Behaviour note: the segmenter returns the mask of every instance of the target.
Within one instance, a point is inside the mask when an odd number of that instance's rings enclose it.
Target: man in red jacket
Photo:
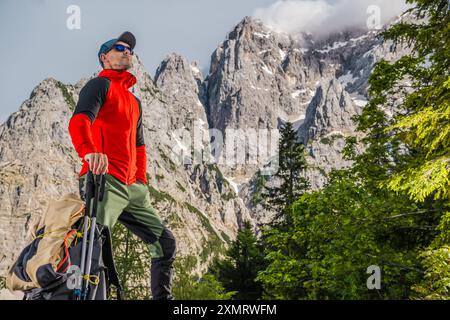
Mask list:
[[[176,243],[173,234],[164,224],[150,202],[146,169],[147,162],[143,131],[141,102],[129,90],[136,82],[136,77],[127,71],[132,65],[132,56],[136,41],[132,33],[125,32],[117,38],[109,40],[100,47],[98,58],[103,69],[98,76],[87,82],[80,92],[79,99],[68,127],[74,147],[82,161],[79,184],[81,197],[85,199],[85,180],[88,168],[95,174],[105,174],[105,184],[103,201],[99,202],[97,213],[97,221],[112,230],[117,220],[149,245],[151,252],[151,286],[153,299],[173,299],[171,292],[172,283],[173,263],[175,257]]]

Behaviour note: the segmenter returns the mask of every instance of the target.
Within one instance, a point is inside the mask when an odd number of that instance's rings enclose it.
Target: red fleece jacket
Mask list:
[[[79,175],[81,176],[88,171],[88,163],[84,160],[84,156],[89,153],[102,153],[107,155],[109,164],[108,173],[127,185],[134,183],[138,180],[147,183],[146,166],[147,162],[142,123],[142,109],[140,101],[127,89],[136,84],[136,78],[127,71],[118,71],[107,69],[100,72],[99,76],[89,81],[81,90],[78,102],[68,128],[74,147],[82,161],[82,167]]]

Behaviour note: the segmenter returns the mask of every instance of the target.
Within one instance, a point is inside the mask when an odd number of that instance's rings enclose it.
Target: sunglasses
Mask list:
[[[119,44],[115,44],[114,47],[114,49],[120,52],[124,52],[127,49],[131,56],[132,54],[133,56],[134,52],[130,47],[123,45]]]

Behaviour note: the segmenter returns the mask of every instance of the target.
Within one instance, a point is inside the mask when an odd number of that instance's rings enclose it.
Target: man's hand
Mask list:
[[[88,162],[89,163],[89,167],[92,173],[96,175],[105,174],[108,172],[108,159],[106,154],[98,153],[91,153],[85,155],[84,160]]]

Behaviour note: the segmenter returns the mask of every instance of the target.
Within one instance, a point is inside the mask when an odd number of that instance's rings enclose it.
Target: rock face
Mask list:
[[[255,129],[278,128],[287,121],[292,122],[299,140],[306,145],[308,169],[305,175],[309,178],[312,190],[321,188],[326,181],[325,174],[334,168],[342,168],[352,164],[342,158],[341,152],[349,135],[359,135],[351,118],[359,113],[367,101],[368,79],[376,62],[383,58],[390,61],[396,60],[409,51],[407,47],[395,46],[390,42],[385,42],[378,36],[379,32],[356,28],[318,39],[309,34],[288,35],[274,31],[260,22],[247,17],[230,32],[227,38],[212,55],[210,72],[207,78],[208,84],[208,118],[210,125],[223,131],[225,145],[236,142],[241,145],[246,143],[242,137],[227,137],[226,132],[228,128]],[[251,211],[251,215],[259,222],[267,221],[272,214],[264,210],[257,202],[259,187],[262,177],[259,171],[271,158],[263,160],[256,165],[249,163],[240,164],[234,167],[219,164],[220,169],[237,183],[240,196]],[[410,19],[407,15],[400,19]],[[264,179],[271,180],[270,176]]]
[[[305,119],[298,131],[299,136],[303,139],[305,146],[309,140],[314,140],[317,138],[338,130],[343,130],[351,132],[354,131],[354,125],[351,117],[357,114],[359,109],[353,102],[347,91],[345,91],[337,79],[333,78],[331,80],[327,80],[320,84],[313,98],[306,111]]]
[[[197,63],[191,62],[176,54],[170,54],[159,66],[153,79],[147,72],[136,56],[132,72],[139,79],[133,89],[142,102],[144,115],[143,119],[148,160],[149,187],[155,207],[176,235],[179,255],[194,255],[197,259],[199,272],[203,271],[214,254],[221,253],[229,240],[234,238],[244,220],[249,220],[254,225],[267,220],[271,213],[263,210],[254,198],[262,175],[257,171],[270,160],[270,155],[260,156],[257,162],[245,162],[234,164],[214,163],[221,151],[211,147],[212,139],[220,131],[224,140],[223,149],[235,142],[237,146],[245,146],[245,154],[259,147],[253,135],[248,138],[247,133],[275,130],[287,121],[293,121],[299,140],[306,144],[310,168],[307,173],[313,188],[319,188],[325,183],[323,172],[349,165],[340,155],[346,136],[355,134],[351,117],[359,113],[367,100],[367,80],[375,62],[382,58],[393,60],[407,52],[405,48],[395,48],[391,43],[383,44],[375,32],[357,29],[316,40],[309,34],[289,35],[276,32],[247,16],[228,34],[227,39],[212,53],[209,73],[204,80]],[[80,90],[89,78],[83,79],[74,85],[67,85],[50,78],[42,81],[33,91],[28,99],[0,127],[0,276],[4,275],[27,241],[27,226],[41,215],[49,200],[70,192],[77,192],[78,183],[77,178],[81,162],[72,146],[67,129]],[[234,137],[229,129],[240,130]]]
[[[226,131],[228,129],[240,129],[247,133],[251,133],[251,129],[277,129],[280,123],[287,120],[295,122],[303,119],[307,106],[316,87],[316,82],[323,76],[319,62],[303,54],[299,42],[286,34],[274,33],[261,23],[246,16],[229,34],[227,39],[212,53],[210,72],[207,78],[208,84],[208,98],[209,110],[208,117],[210,126],[223,132],[225,149],[226,145],[234,142],[238,145],[246,144],[241,133],[232,141]],[[239,163],[234,167],[223,165],[219,167],[227,175],[233,176],[239,184],[248,179],[254,174],[258,166],[246,163]],[[262,159],[258,165],[262,164],[268,159]]]
[[[208,118],[211,126],[223,131],[225,145],[230,142],[226,134],[228,128],[248,129],[279,128],[286,120],[294,123],[294,129],[298,129],[299,140],[312,145],[326,135],[337,134],[344,136],[355,131],[351,118],[367,101],[367,81],[375,63],[381,58],[395,60],[407,51],[403,48],[395,48],[391,43],[383,44],[376,31],[369,31],[356,28],[318,40],[307,34],[289,35],[273,31],[259,21],[247,17],[239,23],[212,55],[210,72],[208,76],[208,97],[209,111]],[[220,167],[222,171],[240,183],[247,182],[254,175],[258,166],[246,163],[232,168],[225,165]],[[332,155],[320,163],[313,159],[314,164],[324,169],[329,165],[336,168],[347,164],[339,157],[340,147]],[[320,176],[315,177],[311,176],[314,189],[320,187],[324,181]],[[314,152],[324,149],[317,146],[310,148],[311,158],[321,158]],[[342,146],[343,139],[335,139]],[[327,149],[337,149],[330,145]]]
[[[67,125],[73,105],[75,87],[67,87],[53,79],[45,79],[32,92],[30,98],[24,102],[18,111],[11,115],[8,119],[0,128],[0,270],[4,273],[6,268],[24,245],[24,240],[29,222],[42,213],[49,198],[61,194],[74,191],[76,178],[75,171],[79,162],[73,152],[67,130]]]

